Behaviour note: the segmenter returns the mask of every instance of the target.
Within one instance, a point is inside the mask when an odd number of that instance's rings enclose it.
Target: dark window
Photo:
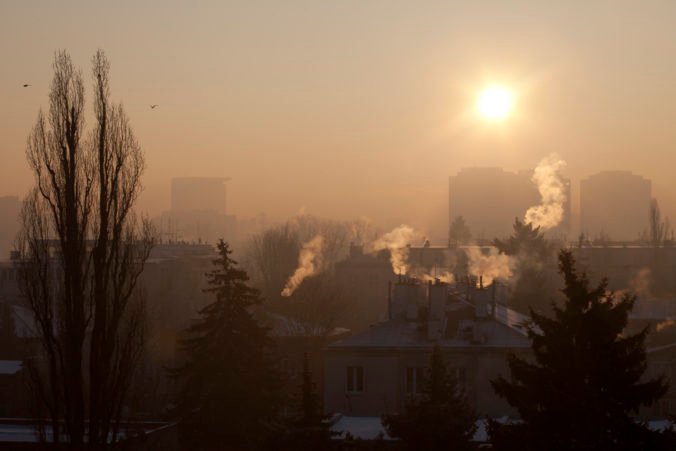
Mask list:
[[[457,385],[460,390],[465,390],[466,388],[466,369],[461,367],[462,368],[451,368],[451,375],[456,379]]]
[[[405,380],[406,392],[408,394],[417,394],[422,392],[424,377],[424,368],[414,367],[407,367],[406,370]]]
[[[363,392],[363,367],[351,366],[347,366],[347,380],[346,387],[348,392]]]

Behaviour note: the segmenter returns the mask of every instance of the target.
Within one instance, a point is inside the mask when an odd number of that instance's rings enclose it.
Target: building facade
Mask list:
[[[494,394],[489,381],[507,373],[507,354],[526,354],[529,348],[528,341],[506,308],[496,304],[493,289],[473,289],[470,295],[456,291],[453,286],[442,283],[422,283],[412,280],[404,280],[391,286],[389,301],[389,319],[357,335],[334,342],[327,347],[325,358],[324,404],[326,412],[355,416],[375,416],[402,411],[408,397],[421,391],[423,378],[434,344],[440,345],[448,367],[454,374],[472,406],[482,415],[494,417],[515,414],[509,405]]]
[[[591,239],[603,237],[607,240],[620,241],[635,241],[648,227],[649,214],[651,198],[651,181],[645,178],[627,171],[604,171],[589,177],[581,182],[580,189],[580,223],[581,231]]]
[[[449,227],[458,216],[463,217],[471,232],[474,240],[485,242],[510,235],[515,218],[522,219],[529,208],[539,204],[541,200],[537,187],[532,180],[533,171],[508,172],[500,168],[464,168],[457,175],[449,177]],[[570,229],[570,180],[564,180],[567,191],[563,222],[547,233],[554,234],[567,234]]]

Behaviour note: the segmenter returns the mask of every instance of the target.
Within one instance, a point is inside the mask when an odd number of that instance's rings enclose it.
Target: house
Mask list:
[[[326,413],[339,413],[350,416],[372,417],[402,411],[408,396],[420,392],[424,371],[435,343],[440,346],[449,368],[453,371],[469,402],[480,415],[489,417],[514,416],[514,410],[493,392],[490,381],[501,374],[508,375],[507,356],[511,353],[526,355],[530,352],[529,342],[519,324],[527,318],[501,305],[502,291],[496,283],[486,288],[451,285],[437,281],[425,283],[415,279],[402,278],[396,283],[390,285],[388,301],[388,319],[359,334],[336,341],[328,345],[324,361],[324,400]]]

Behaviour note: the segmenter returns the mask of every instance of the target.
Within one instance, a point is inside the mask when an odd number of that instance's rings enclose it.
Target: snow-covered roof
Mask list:
[[[22,360],[0,360],[0,375],[13,375],[17,373],[21,370],[22,366]]]
[[[338,415],[339,418],[332,424],[331,431],[337,433],[335,439],[344,439],[348,433],[355,439],[370,440],[375,440],[382,437],[383,440],[396,440],[389,436],[383,425],[380,417],[362,417]],[[484,443],[488,441],[488,435],[487,420],[483,419],[476,420],[476,431],[472,440],[479,443]],[[513,420],[506,417],[495,419],[502,424],[507,423]]]
[[[348,433],[355,439],[370,440],[375,440],[381,437],[384,440],[396,440],[388,435],[383,425],[380,417],[366,417],[346,416],[338,414],[331,427],[331,431],[338,433],[334,439],[344,439]],[[476,421],[476,429],[472,441],[479,443],[485,443],[489,440],[487,419],[480,419]],[[655,420],[647,422],[648,428],[654,431],[662,431],[674,426],[670,420]],[[497,422],[503,424],[510,424],[519,423],[520,420],[507,417],[493,419]]]
[[[12,443],[36,443],[40,441],[37,433],[35,424],[31,420],[19,419],[3,419],[0,423],[0,449],[3,444]],[[165,428],[174,427],[176,423],[150,422],[137,422],[131,424],[129,430],[137,433],[141,432],[146,435],[158,432]],[[53,440],[51,424],[44,424],[44,432],[46,441],[49,442]],[[126,428],[121,428],[123,429],[117,437],[118,441],[129,437]],[[112,433],[109,439],[112,440]]]
[[[337,433],[335,439],[344,439],[348,433],[355,439],[372,440],[378,439],[382,435],[383,440],[393,440],[387,433],[383,425],[380,417],[368,417],[346,416],[340,416],[336,422],[332,424],[331,431]]]

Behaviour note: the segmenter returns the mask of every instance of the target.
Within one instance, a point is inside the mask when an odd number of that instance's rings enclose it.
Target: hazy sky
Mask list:
[[[112,96],[124,103],[148,161],[141,207],[155,214],[169,207],[169,179],[174,176],[230,176],[229,211],[243,218],[263,212],[281,219],[304,207],[308,213],[332,217],[367,217],[386,222],[405,221],[439,230],[445,228],[448,177],[464,166],[502,166],[512,169],[529,168],[554,150],[568,162],[568,174],[576,181],[602,169],[628,169],[650,178],[666,212],[676,217],[676,185],[673,181],[676,144],[676,1],[493,2],[355,1],[129,1],[97,2],[0,0],[0,195],[23,194],[32,183],[24,156],[25,140],[40,107],[46,108],[54,50],[67,48],[88,77],[91,55],[101,47],[111,60]],[[473,101],[479,88],[496,81],[516,90],[516,114],[502,124],[484,124],[473,115]]]

